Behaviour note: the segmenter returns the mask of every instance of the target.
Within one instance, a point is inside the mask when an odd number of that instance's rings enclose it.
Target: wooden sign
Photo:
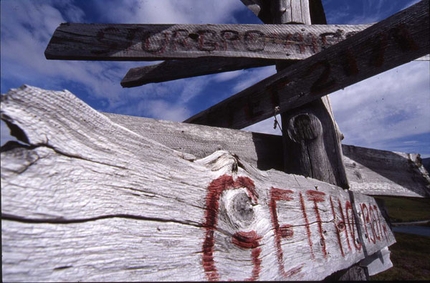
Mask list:
[[[341,42],[262,81],[252,86],[216,105],[186,120],[185,122],[240,129],[273,116],[276,107],[282,112],[295,108],[333,92],[390,69],[408,62],[427,54],[430,48],[429,39],[429,0],[424,0],[409,8],[404,10]]]
[[[264,59],[240,58],[196,58],[198,59],[174,60],[166,61],[160,64],[150,66],[138,67],[130,69],[121,82],[122,87],[133,87],[142,85],[148,83],[159,82],[204,75],[217,73],[271,65],[275,64],[276,60]],[[270,1],[262,2],[258,0],[243,0],[241,1],[266,23],[269,24],[273,23],[273,17],[270,12]],[[322,5],[321,0],[314,0],[309,3],[311,12],[311,16],[313,24],[326,24],[325,16]],[[289,60],[287,64],[294,64],[296,60]]]
[[[59,26],[54,33],[45,52],[46,59],[77,60],[156,60],[205,57],[220,57],[300,60],[304,59],[369,27],[369,25],[237,25],[162,25],[116,24],[92,24],[64,23]]]
[[[316,180],[273,170],[262,172],[237,156],[222,150],[200,159],[167,147],[115,123],[105,116],[91,108],[68,91],[49,91],[26,86],[2,96],[2,118],[22,134],[27,144],[10,144],[1,151],[2,191],[2,276],[4,281],[120,281],[285,280],[321,280],[338,270],[346,268],[396,242],[373,198],[356,193],[347,192],[335,186]]]
[[[240,156],[242,160],[261,170],[267,170],[271,169],[283,171],[282,141],[282,136],[265,134],[199,125],[158,120],[148,118],[107,113],[102,113],[112,121],[142,136],[158,142],[170,148],[192,155],[195,159],[202,158],[218,150],[225,150]],[[430,180],[421,162],[418,154],[395,152],[366,148],[342,144],[343,161],[351,191],[373,196],[379,195],[430,198]]]

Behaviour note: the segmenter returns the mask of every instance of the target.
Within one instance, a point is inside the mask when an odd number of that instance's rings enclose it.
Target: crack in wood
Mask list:
[[[136,215],[120,214],[105,215],[101,216],[87,218],[75,219],[58,218],[44,219],[37,219],[27,218],[10,214],[2,213],[1,216],[2,222],[3,220],[31,224],[63,224],[65,225],[70,224],[83,223],[107,219],[119,218],[135,220],[152,221],[156,222],[169,223],[175,223],[183,225],[188,225],[200,228],[204,226],[199,223],[191,221],[182,221],[171,219],[167,219],[151,217],[140,216]]]
[[[64,152],[60,150],[54,146],[50,145],[48,140],[48,143],[47,143],[28,144],[14,143],[12,147],[7,148],[7,150],[9,150],[17,148],[22,148],[30,150],[32,150],[43,147],[50,149],[56,153],[63,156],[76,159],[99,164],[120,169],[126,170],[128,168],[121,166],[115,165],[93,160],[74,154]],[[2,152],[5,151],[2,148]],[[41,159],[39,156],[38,160]]]

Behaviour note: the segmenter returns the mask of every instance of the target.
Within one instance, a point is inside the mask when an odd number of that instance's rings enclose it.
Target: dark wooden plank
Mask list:
[[[429,0],[424,0],[341,42],[268,78],[212,107],[189,118],[184,122],[240,129],[273,116],[275,108],[279,106],[281,112],[295,108],[333,92],[428,54],[429,48]]]
[[[59,26],[54,33],[45,51],[46,59],[79,60],[157,60],[206,57],[226,57],[299,60],[304,59],[366,28],[370,25],[321,25],[315,26],[293,25],[181,25],[150,25],[128,24],[90,24],[64,23]]]
[[[198,76],[251,68],[267,66],[276,64],[273,60],[265,59],[239,58],[194,58],[190,59],[168,60],[158,64],[130,69],[121,81],[121,85],[124,87],[134,87],[143,85],[149,83],[169,81],[179,79]],[[292,60],[287,61],[290,65],[298,61]]]
[[[272,65],[276,63],[272,60],[266,60],[242,58],[219,58],[215,59],[207,58],[196,58],[198,59],[176,60],[169,60],[160,64],[134,68],[130,69],[121,82],[122,87],[134,87],[143,85],[149,83],[168,81],[178,79],[230,71]],[[324,11],[322,5],[321,0],[315,0],[309,2],[310,14],[313,24],[326,24]],[[261,7],[264,5],[258,0],[241,0],[245,5],[258,16],[262,12]],[[269,17],[262,21],[271,25],[272,21]],[[283,64],[290,65],[296,62],[288,60]]]

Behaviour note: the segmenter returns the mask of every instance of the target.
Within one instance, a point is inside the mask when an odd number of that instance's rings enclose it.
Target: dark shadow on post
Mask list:
[[[282,137],[280,136],[267,134],[257,133],[252,132],[252,139],[255,146],[255,150],[257,154],[257,168],[261,170],[266,170],[273,169],[283,171],[283,152]]]

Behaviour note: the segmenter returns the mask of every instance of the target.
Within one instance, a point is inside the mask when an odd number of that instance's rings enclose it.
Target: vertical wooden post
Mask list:
[[[342,159],[342,151],[340,142],[343,138],[335,121],[328,96],[324,97],[287,112],[281,113],[283,136],[284,158],[284,172],[307,176],[345,188],[349,188],[344,165]],[[327,24],[321,1],[315,0],[272,0],[272,15],[274,15],[274,23],[283,24],[293,23],[314,24]],[[369,280],[367,269],[357,264],[331,275],[327,279],[331,281],[360,280]],[[278,72],[289,65],[280,61],[276,66]],[[313,9],[311,16],[310,1]]]
[[[285,172],[307,176],[345,188],[349,187],[342,159],[342,151],[340,141],[342,137],[334,120],[333,115],[328,97],[327,96],[295,109],[281,114],[283,132],[284,154],[284,168]],[[271,4],[271,12],[274,24],[295,24],[299,23],[307,25],[312,24],[310,6],[309,0],[272,0]],[[315,11],[315,2],[313,5],[314,10],[312,18],[315,24],[326,24],[324,13],[320,4],[320,11]],[[289,63],[281,62],[277,62],[276,67],[278,72],[286,67]]]
[[[342,137],[334,120],[328,96],[326,96],[320,99],[290,111],[281,113],[284,149],[284,170],[288,173],[298,174],[317,179],[345,188],[349,187],[342,158],[342,153],[340,141]],[[271,12],[273,16],[273,24],[293,24],[301,23],[306,25],[315,24],[326,24],[325,16],[321,5],[317,6],[313,3],[312,20],[311,17],[311,10],[309,0],[272,0]],[[289,64],[284,62],[277,62],[277,72],[283,69]],[[316,11],[319,7],[320,11]]]

